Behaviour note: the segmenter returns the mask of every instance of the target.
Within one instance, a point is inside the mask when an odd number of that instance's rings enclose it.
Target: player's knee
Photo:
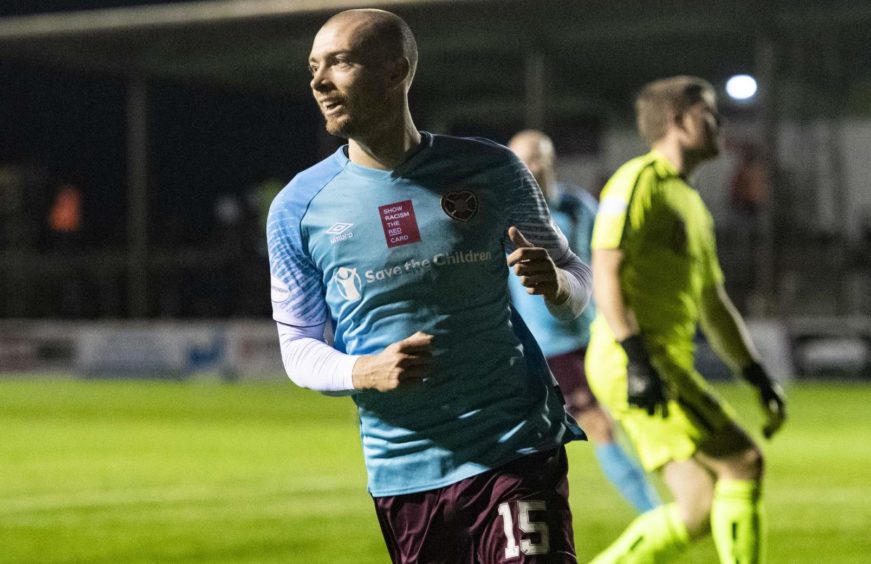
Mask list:
[[[762,477],[764,470],[764,456],[759,448],[751,448],[747,455],[747,462],[749,469],[753,474],[756,479],[760,479]]]
[[[750,447],[734,457],[732,466],[737,478],[742,479],[747,479],[758,480],[762,478],[764,466],[764,458],[761,450],[755,447]]]

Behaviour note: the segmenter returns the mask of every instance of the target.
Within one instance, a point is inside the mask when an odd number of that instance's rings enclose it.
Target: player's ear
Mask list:
[[[666,122],[669,127],[673,126],[680,130],[686,130],[686,124],[687,112],[679,112],[673,108],[666,111]]]
[[[388,74],[387,78],[389,87],[394,87],[405,82],[410,72],[410,64],[407,58],[403,57],[397,57],[388,63]]]

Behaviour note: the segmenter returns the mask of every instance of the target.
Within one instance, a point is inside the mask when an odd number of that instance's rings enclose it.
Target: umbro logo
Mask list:
[[[353,232],[349,230],[354,224],[350,223],[340,222],[333,225],[324,232],[330,236],[330,243],[334,245],[339,242],[354,237]]]
[[[342,233],[346,231],[354,225],[351,223],[345,223],[339,222],[330,227],[325,233],[332,235],[337,235]]]

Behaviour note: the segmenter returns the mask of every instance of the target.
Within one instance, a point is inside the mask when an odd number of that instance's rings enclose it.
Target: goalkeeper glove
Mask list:
[[[628,360],[627,369],[627,398],[629,405],[645,409],[650,416],[654,415],[657,407],[661,408],[663,418],[668,416],[667,401],[664,384],[660,376],[651,363],[640,334],[635,334],[619,342],[626,354]]]
[[[782,388],[775,382],[771,378],[759,362],[753,361],[743,369],[742,373],[745,380],[757,388],[760,402],[766,414],[767,421],[763,428],[763,435],[769,439],[782,425],[786,418],[786,400]]]

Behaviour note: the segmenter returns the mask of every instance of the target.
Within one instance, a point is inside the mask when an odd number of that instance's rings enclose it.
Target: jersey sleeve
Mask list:
[[[304,203],[295,201],[293,197],[293,182],[272,202],[267,221],[267,235],[271,280],[271,296],[273,316],[275,321],[291,326],[300,327],[319,325],[324,323],[328,320],[324,289],[320,273],[309,255],[305,252],[301,228],[301,220],[305,208]]]
[[[627,231],[639,229],[646,217],[646,213],[649,208],[652,186],[656,179],[655,171],[648,166],[633,174],[622,174],[618,171],[603,189],[592,236],[591,247],[595,249],[623,249]]]
[[[569,245],[567,239],[553,220],[551,216],[545,199],[532,174],[522,162],[512,155],[504,170],[506,185],[507,216],[508,224],[504,227],[516,226],[530,242],[539,247],[545,248],[553,259],[557,261],[569,252]],[[506,250],[509,254],[515,248],[510,240],[506,238]]]

